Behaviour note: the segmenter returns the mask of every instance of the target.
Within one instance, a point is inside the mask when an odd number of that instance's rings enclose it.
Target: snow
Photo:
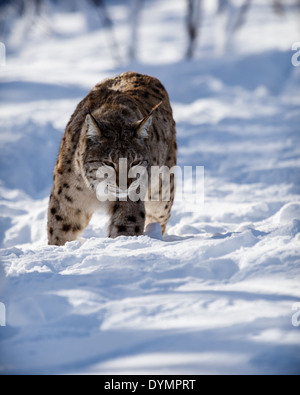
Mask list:
[[[211,2],[207,2],[206,17],[196,59],[188,62],[181,59],[185,51],[183,1],[162,2],[147,0],[140,28],[138,61],[119,65],[112,56],[105,31],[94,29],[95,19],[89,25],[83,13],[55,12],[51,25],[59,33],[30,34],[25,42],[18,46],[23,25],[17,27],[8,44],[6,67],[0,68],[0,146],[0,300],[6,307],[6,327],[0,327],[0,373],[113,374],[300,374],[300,326],[295,326],[295,307],[300,303],[300,192],[299,89],[300,69],[292,66],[292,43],[297,40],[298,15],[291,9],[284,18],[273,15],[267,1],[256,1],[247,23],[236,36],[230,50],[221,55]],[[77,104],[98,81],[127,70],[134,70],[159,77],[169,92],[177,123],[180,166],[205,166],[205,204],[197,209],[183,201],[175,204],[166,237],[162,238],[160,225],[151,224],[142,237],[106,238],[107,218],[102,212],[95,215],[84,235],[86,242],[77,241],[58,247],[47,246],[46,230],[48,197],[51,189],[52,173],[64,127]],[[127,25],[127,10],[121,2],[111,1],[108,9],[115,18],[115,31],[122,57],[126,52],[126,40],[130,34]]]

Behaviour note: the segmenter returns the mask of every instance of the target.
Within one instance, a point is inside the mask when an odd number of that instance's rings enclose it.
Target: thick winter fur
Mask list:
[[[177,148],[175,124],[167,92],[161,83],[155,78],[128,71],[113,79],[108,79],[98,84],[77,107],[66,128],[54,172],[54,183],[50,199],[48,217],[48,237],[50,245],[64,245],[66,242],[76,240],[87,226],[94,212],[102,207],[106,208],[110,216],[109,237],[142,235],[146,224],[157,222],[161,224],[163,233],[165,232],[174,198],[174,177],[171,181],[171,196],[169,201],[163,201],[161,192],[158,202],[120,201],[102,203],[97,199],[96,192],[97,178],[96,174],[99,167],[114,167],[118,173],[119,158],[127,158],[129,168],[138,164],[146,167],[149,174],[151,166],[167,166],[171,168],[176,165]]]

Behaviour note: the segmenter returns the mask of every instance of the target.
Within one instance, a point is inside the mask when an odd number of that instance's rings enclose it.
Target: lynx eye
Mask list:
[[[138,166],[143,164],[143,161],[142,160],[138,160],[136,161],[135,161],[131,163],[131,167],[133,167]]]
[[[113,162],[107,161],[103,161],[103,164],[106,166],[110,167],[115,168],[115,166]]]

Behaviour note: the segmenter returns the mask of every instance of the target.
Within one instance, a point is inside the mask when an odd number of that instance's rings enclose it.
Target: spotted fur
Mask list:
[[[97,180],[97,169],[109,162],[117,168],[119,158],[126,158],[129,166],[138,161],[143,163],[150,175],[150,166],[166,166],[170,168],[176,165],[177,148],[175,124],[167,92],[158,79],[133,72],[126,72],[115,78],[106,80],[98,84],[78,105],[67,126],[62,140],[59,154],[54,171],[54,182],[49,204],[48,219],[48,237],[50,245],[64,245],[66,242],[76,240],[88,225],[94,212],[104,207],[110,216],[109,237],[142,235],[146,224],[157,222],[161,224],[164,233],[169,219],[174,197],[174,179],[172,178],[170,201],[163,201],[162,193],[158,191],[159,201],[154,202],[130,201],[125,202],[119,201],[101,203],[97,198],[95,188]]]

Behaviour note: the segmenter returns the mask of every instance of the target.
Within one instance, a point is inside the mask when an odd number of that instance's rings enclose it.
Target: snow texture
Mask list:
[[[0,327],[0,373],[109,374],[300,374],[300,327],[295,319],[300,300],[300,144],[299,137],[300,109],[299,83],[300,69],[292,66],[292,43],[297,40],[298,15],[291,8],[283,17],[275,16],[268,1],[255,1],[246,23],[236,35],[230,52],[220,53],[220,40],[211,0],[207,3],[206,16],[195,61],[185,61],[184,1],[149,1],[141,15],[138,61],[116,65],[107,42],[105,31],[92,28],[94,21],[81,13],[56,12],[51,23],[55,33],[31,34],[18,46],[23,26],[18,24],[8,43],[6,67],[0,68],[1,115],[0,138],[0,300],[6,307],[6,327]],[[133,70],[159,77],[169,92],[178,129],[179,166],[205,166],[205,205],[196,211],[184,202],[176,202],[166,235],[163,239],[158,225],[150,225],[144,236],[112,239],[106,238],[107,218],[103,213],[96,214],[84,235],[85,243],[77,241],[62,247],[47,246],[46,217],[53,170],[63,130],[76,105],[98,81],[127,70]],[[130,34],[124,2],[111,1],[108,9],[115,22],[115,32],[122,54],[127,52],[126,41]]]

